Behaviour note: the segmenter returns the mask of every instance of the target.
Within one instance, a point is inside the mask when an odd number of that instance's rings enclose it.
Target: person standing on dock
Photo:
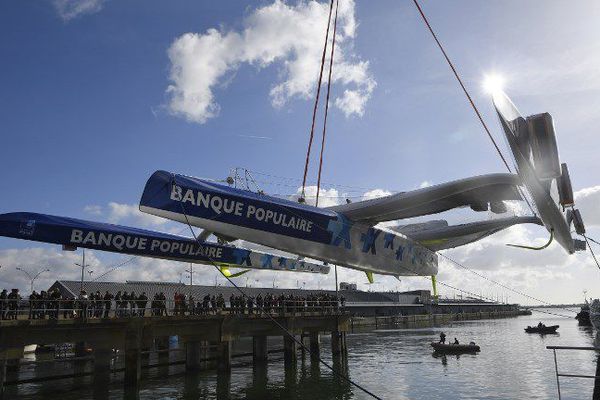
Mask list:
[[[78,302],[80,313],[79,318],[83,320],[87,319],[88,300],[88,296],[85,290],[81,290],[79,295],[78,298]]]
[[[444,332],[441,332],[440,335],[440,339],[439,343],[445,344],[446,340],[446,336]]]
[[[104,318],[108,318],[111,309],[112,303],[113,295],[107,290],[103,298],[105,304],[104,307]]]
[[[7,315],[8,305],[7,300],[8,294],[6,289],[3,289],[1,293],[0,294],[0,307],[1,319],[3,320],[7,319]]]

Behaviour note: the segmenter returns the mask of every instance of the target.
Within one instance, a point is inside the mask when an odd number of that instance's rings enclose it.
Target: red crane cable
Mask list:
[[[317,91],[313,112],[311,129],[306,158],[304,170],[303,180],[302,187],[302,200],[305,196],[305,188],[309,162],[311,149],[314,135],[314,129],[317,109],[320,95],[320,91],[327,47],[333,7],[334,0],[331,0],[329,12],[328,23],[325,38],[325,42],[322,55],[319,78],[318,80]]]
[[[462,81],[457,71],[437,37],[417,0],[413,0],[415,5],[433,37],[461,87],[469,102],[476,114],[483,127],[507,169],[512,173],[512,171],[509,165],[483,119],[479,111]]]
[[[315,206],[318,206],[321,178],[323,159],[324,148],[325,144],[326,130],[330,92],[332,73],[334,56],[335,44],[335,40],[337,28],[337,23],[339,0],[336,0],[336,9],[335,13],[333,34],[330,58],[328,78],[326,101],[322,135],[322,139],[319,163],[317,186],[316,198],[315,202]]]

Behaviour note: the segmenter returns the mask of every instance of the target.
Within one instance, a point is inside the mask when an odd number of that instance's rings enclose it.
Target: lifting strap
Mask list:
[[[316,195],[315,206],[318,206],[318,204],[320,189],[321,177],[323,160],[323,156],[325,144],[326,131],[330,93],[331,82],[333,65],[335,45],[335,41],[337,28],[337,23],[339,0],[337,0],[336,5],[336,9],[334,21],[334,25],[330,58],[329,71],[328,77],[327,92],[325,106],[325,110],[323,126],[322,137],[321,149],[320,153]]]
[[[331,23],[331,19],[333,7],[334,0],[331,0],[330,5],[327,29],[326,31],[324,48],[323,49],[321,63],[316,96],[313,112],[311,129],[305,163],[301,195],[303,200],[305,196],[305,188],[309,162],[311,149],[314,135],[314,130],[316,115],[320,94],[320,90],[321,86],[326,53],[329,35],[329,31]]]

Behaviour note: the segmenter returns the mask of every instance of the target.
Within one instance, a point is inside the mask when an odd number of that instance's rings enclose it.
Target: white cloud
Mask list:
[[[327,189],[322,187],[319,193],[319,207],[329,207],[344,204],[347,198],[356,198],[360,201],[368,200],[387,196],[392,194],[392,192],[382,189],[374,189],[366,192],[359,196],[351,196],[347,193],[341,192],[334,188]],[[317,188],[315,184],[310,186],[306,186],[305,191],[305,199],[307,204],[315,205]],[[297,201],[301,196],[302,188],[298,187],[295,194],[289,197],[292,200]]]
[[[319,207],[328,207],[338,205],[342,203],[344,194],[339,193],[337,189],[332,188],[332,189],[321,188],[319,192]],[[305,186],[305,196],[306,204],[315,206],[316,200],[317,186]],[[290,197],[291,200],[296,201],[301,197],[302,189],[303,188],[299,187],[296,193]]]
[[[187,33],[177,38],[168,50],[171,66],[170,77],[171,83],[166,90],[169,96],[169,109],[173,114],[181,116],[192,122],[203,123],[219,114],[220,107],[215,99],[215,89],[229,82],[227,77],[239,69],[242,64],[249,64],[260,70],[274,64],[279,66],[278,80],[269,91],[273,107],[283,107],[290,98],[308,99],[312,96],[319,71],[325,30],[329,8],[328,2],[302,1],[290,6],[281,0],[277,0],[272,4],[256,9],[244,18],[241,32],[212,28],[203,33]],[[370,74],[368,61],[360,60],[352,51],[352,44],[356,31],[353,1],[347,0],[340,3],[332,81],[345,88],[343,95],[334,100],[335,105],[346,115],[363,115],[365,106],[377,83]],[[326,84],[326,73],[322,82]]]
[[[140,212],[138,206],[134,204],[129,204],[113,202],[109,202],[106,208],[98,205],[89,205],[84,207],[84,211],[89,214],[96,216],[105,216],[108,222],[116,224],[119,223],[127,223],[145,227],[162,227],[169,221],[166,219],[147,214]]]
[[[85,212],[92,215],[102,215],[102,211],[103,211],[102,207],[98,205],[88,205],[84,207],[84,212]]]
[[[37,247],[32,248],[0,250],[0,264],[2,267],[0,270],[0,288],[18,288],[23,292],[28,293],[30,289],[30,280],[25,273],[15,269],[19,267],[25,270],[34,276],[40,271],[48,268],[51,272],[43,272],[35,281],[35,290],[45,290],[58,279],[79,280],[81,275],[81,269],[74,264],[81,263],[81,256],[79,252],[59,251],[58,247],[44,248]],[[86,251],[86,264],[89,264],[91,270],[100,263],[92,251]]]
[[[56,10],[60,17],[66,22],[83,15],[92,14],[101,10],[106,0],[54,0],[53,3]]]
[[[139,211],[138,205],[132,204],[126,204],[111,202],[108,205],[109,210],[108,214],[110,222],[118,223],[124,220],[132,219],[144,226],[163,226],[168,220],[148,214],[143,213]]]
[[[376,189],[369,191],[365,192],[362,198],[362,200],[368,200],[383,197],[388,196],[392,194],[392,192],[386,190],[380,189]]]
[[[600,226],[600,186],[595,186],[593,187],[585,188],[574,193],[575,201],[575,206],[581,211],[585,226]]]

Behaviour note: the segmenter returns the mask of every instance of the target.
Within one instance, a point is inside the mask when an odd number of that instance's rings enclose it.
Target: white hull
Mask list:
[[[394,233],[395,249],[384,247],[383,239],[375,243],[376,249],[375,253],[361,251],[361,246],[355,245],[348,249],[292,237],[271,232],[267,232],[251,228],[183,214],[145,206],[141,206],[140,211],[184,223],[229,236],[307,257],[354,269],[388,275],[401,276],[419,275],[426,276],[437,274],[437,255],[428,249],[401,235]],[[361,236],[371,227],[356,222],[350,230],[350,238],[352,242],[357,244],[361,243]],[[399,246],[404,246],[406,250],[401,259],[397,259],[396,252]]]

